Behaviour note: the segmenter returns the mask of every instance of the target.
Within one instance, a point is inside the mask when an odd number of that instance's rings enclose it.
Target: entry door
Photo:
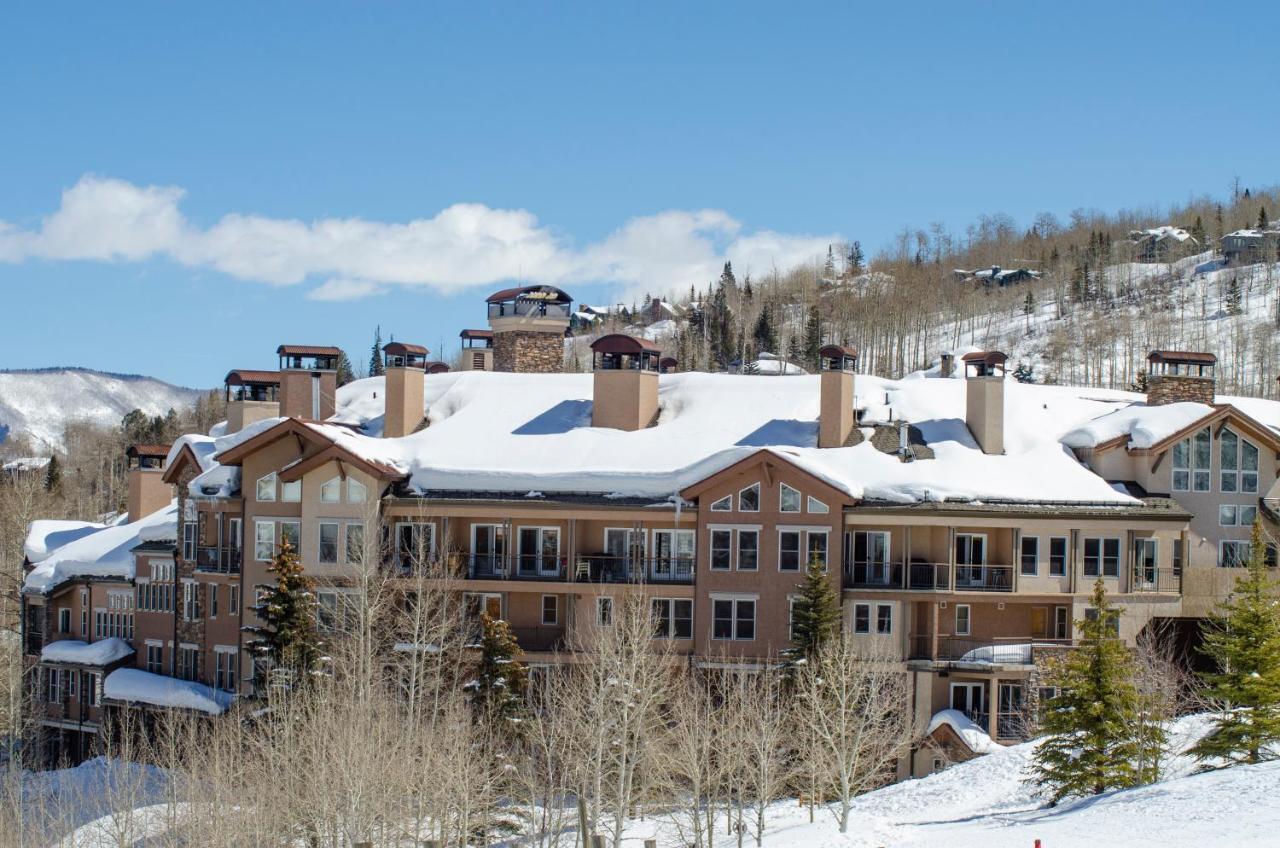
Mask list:
[[[983,587],[986,553],[986,539],[985,535],[969,534],[956,534],[956,587],[971,586]]]
[[[504,573],[504,564],[506,553],[505,525],[474,525],[472,556],[478,573],[500,574]]]
[[[1153,538],[1139,538],[1135,540],[1134,561],[1134,572],[1135,588],[1144,589],[1155,589],[1157,581],[1157,540]]]
[[[695,537],[694,530],[655,530],[653,534],[654,538],[654,557],[652,578],[659,580],[690,575],[692,569],[692,563],[694,555]]]
[[[951,708],[959,711],[980,724],[985,721],[986,706],[985,695],[985,683],[979,682],[975,683],[951,683]]]
[[[608,565],[615,579],[625,580],[633,576],[639,578],[643,576],[643,563],[645,556],[645,531],[619,528],[606,529],[605,540],[607,553],[610,561]]]
[[[519,548],[518,573],[523,576],[539,575],[544,576],[555,576],[559,569],[559,529],[554,527],[522,527],[519,531]]]
[[[1037,637],[1050,637],[1049,625],[1048,607],[1035,606],[1031,608],[1031,634]]]
[[[998,737],[1006,739],[1014,739],[1023,737],[1023,705],[1024,689],[1021,683],[1002,683],[998,686]]]

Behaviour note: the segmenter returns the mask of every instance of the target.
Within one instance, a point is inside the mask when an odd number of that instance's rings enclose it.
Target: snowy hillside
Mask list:
[[[1038,838],[1046,848],[1077,846],[1196,846],[1200,848],[1275,844],[1274,834],[1280,830],[1280,799],[1274,790],[1280,783],[1280,761],[1199,774],[1189,756],[1173,756],[1165,766],[1166,779],[1150,786],[1072,801],[1050,809],[1023,780],[1036,742],[997,750],[923,779],[903,782],[862,796],[855,803],[848,833],[840,835],[831,812],[819,806],[814,823],[808,822],[808,810],[790,799],[770,806],[762,848],[874,848],[880,846],[954,846],[958,848],[1030,848]],[[98,759],[74,769],[28,775],[27,799],[49,810],[61,823],[56,832],[74,831],[76,846],[107,846],[163,835],[187,806],[180,801],[171,810],[164,805],[165,773],[153,767],[123,766]],[[661,848],[684,844],[673,821],[659,810],[628,826],[623,845],[641,845],[643,839],[656,838]],[[1176,722],[1170,735],[1174,750],[1185,750],[1207,727],[1204,717],[1192,716]],[[115,796],[131,799],[129,816],[111,815]],[[722,837],[716,844],[727,846],[737,844],[733,836]],[[571,832],[561,844],[574,844]]]
[[[64,426],[71,421],[85,420],[104,425],[116,425],[130,411],[137,408],[150,415],[162,415],[172,408],[177,409],[192,404],[201,393],[197,390],[174,386],[149,377],[113,374],[80,368],[58,368],[34,370],[0,371],[0,443],[10,436],[28,434],[37,450],[62,448]]]

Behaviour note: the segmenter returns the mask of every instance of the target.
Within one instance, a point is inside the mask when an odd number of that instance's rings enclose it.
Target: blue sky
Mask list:
[[[903,226],[942,223],[959,232],[980,213],[1006,212],[1024,223],[1040,211],[1165,205],[1204,193],[1223,194],[1234,175],[1253,185],[1275,184],[1280,13],[1273,4],[1234,4],[1229,16],[1196,5],[1088,4],[681,4],[214,4],[11,4],[0,12],[0,278],[7,317],[0,338],[0,368],[77,364],[209,387],[233,367],[271,367],[280,342],[337,343],[365,361],[375,323],[388,335],[452,352],[460,328],[483,325],[483,297],[510,279],[557,281],[581,301],[602,303],[709,279],[725,255],[742,271],[802,261],[836,236],[879,249]]]

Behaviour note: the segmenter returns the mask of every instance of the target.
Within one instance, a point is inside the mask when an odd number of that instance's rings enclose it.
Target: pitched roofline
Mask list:
[[[331,461],[346,462],[357,467],[376,478],[383,479],[400,479],[408,476],[397,470],[360,457],[342,446],[331,442],[329,446],[300,460],[278,473],[279,479],[289,482],[299,479],[307,473]]]
[[[162,482],[172,485],[178,485],[178,479],[182,469],[189,463],[193,464],[198,471],[202,470],[198,459],[191,448],[190,444],[184,444],[175,458],[164,470],[161,478]]]
[[[801,465],[785,453],[768,448],[762,447],[743,458],[710,474],[698,481],[682,489],[679,493],[683,499],[692,500],[711,486],[714,480],[722,476],[759,462],[766,462],[771,459],[780,460],[795,470],[838,495],[841,507],[856,500],[847,492],[842,490],[833,483]]]
[[[313,444],[332,443],[316,431],[308,427],[299,419],[290,417],[243,442],[218,453],[214,457],[220,465],[234,466],[240,464],[243,458],[291,434],[300,437]]]
[[[1150,448],[1133,450],[1139,454],[1150,454],[1161,453],[1196,430],[1225,419],[1232,420],[1244,425],[1244,429],[1251,430],[1254,436],[1265,443],[1275,451],[1280,452],[1280,437],[1270,428],[1246,414],[1238,408],[1230,404],[1214,404],[1215,411],[1204,416],[1154,444]]]

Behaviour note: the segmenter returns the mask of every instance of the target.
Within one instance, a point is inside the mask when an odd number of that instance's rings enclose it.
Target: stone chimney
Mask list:
[[[1215,402],[1216,392],[1215,378],[1216,356],[1210,353],[1155,350],[1148,355],[1147,403],[1152,406],[1178,402],[1196,402],[1211,405]]]
[[[820,406],[818,448],[834,448],[844,446],[854,426],[854,414],[853,405],[857,352],[849,346],[829,345],[821,348],[819,360],[820,376]]]
[[[592,426],[632,431],[646,428],[654,423],[659,411],[658,396],[659,348],[651,342],[620,334],[609,334],[598,339],[591,344],[594,376],[593,389]]]
[[[954,372],[954,358],[953,353],[945,352],[940,355],[940,377],[945,378],[950,378]]]
[[[984,453],[994,455],[1004,454],[1004,394],[1006,354],[996,351],[967,353],[962,359],[966,370],[966,424]]]
[[[392,341],[384,346],[385,406],[383,437],[396,438],[408,435],[418,429],[424,418],[424,390],[427,350],[424,346]]]
[[[493,370],[498,371],[524,373],[558,373],[563,370],[564,354],[564,339],[570,323],[572,299],[566,292],[551,286],[529,286],[499,291],[487,299],[489,323],[493,336]]]
[[[279,395],[280,415],[315,420],[325,420],[335,413],[337,361],[342,352],[339,348],[326,346],[282,345],[277,350],[280,362],[280,384]]]
[[[460,370],[469,371],[494,371],[493,356],[493,346],[494,334],[493,330],[465,329],[460,334],[462,349],[460,365]]]
[[[170,449],[169,445],[137,444],[129,447],[126,452],[128,472],[128,490],[127,499],[128,521],[133,522],[169,505],[172,499],[171,487],[163,481],[163,466]]]
[[[280,382],[280,372],[239,369],[229,372],[224,381],[227,405],[228,425],[227,434],[238,432],[254,422],[280,416],[279,396]]]

